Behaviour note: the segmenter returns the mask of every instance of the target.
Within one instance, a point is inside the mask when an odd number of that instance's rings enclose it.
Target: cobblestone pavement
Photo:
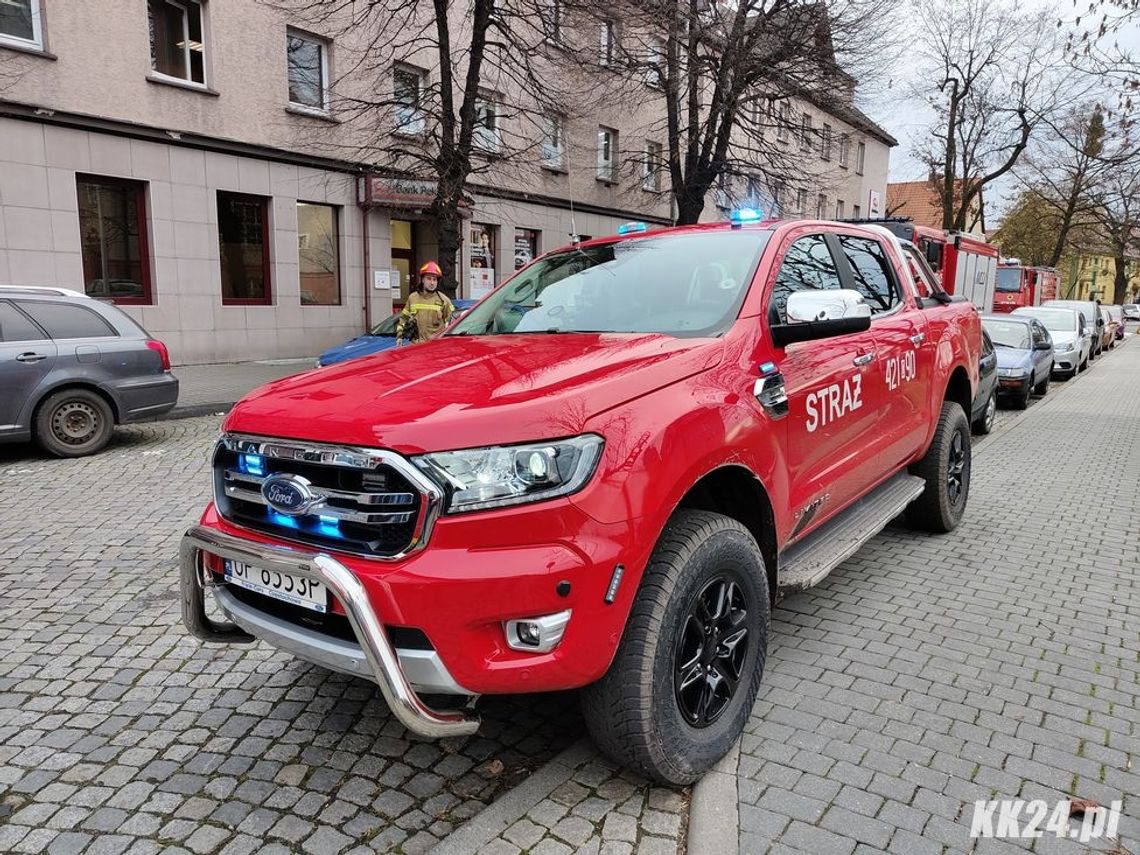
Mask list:
[[[1088,852],[1112,850],[1112,842],[1084,845],[1047,836],[1035,841],[970,840],[969,832],[974,800],[1008,798],[1058,800],[1070,796],[1123,802],[1119,852],[1140,852],[1140,456],[1140,348],[1134,341],[1097,361],[1089,374],[1056,386],[1020,419],[1003,412],[996,435],[982,443],[974,462],[970,507],[964,524],[951,535],[930,536],[891,526],[815,589],[787,600],[776,610],[764,684],[742,743],[738,772],[741,851],[832,853]]]
[[[174,412],[178,414],[179,410],[196,409],[200,411],[205,407],[215,405],[225,409],[259,386],[287,376],[309,370],[313,364],[313,358],[307,358],[186,366],[174,366],[173,373],[180,382],[178,406]]]
[[[31,446],[0,446],[0,711],[0,852],[154,852],[167,847],[196,853],[270,851],[424,851],[582,734],[575,701],[567,695],[485,700],[484,725],[477,736],[450,742],[417,741],[393,721],[373,685],[308,666],[263,646],[207,648],[185,634],[178,616],[175,556],[179,535],[208,500],[207,452],[217,431],[217,419],[198,418],[120,429],[106,453],[73,462],[39,457]]]

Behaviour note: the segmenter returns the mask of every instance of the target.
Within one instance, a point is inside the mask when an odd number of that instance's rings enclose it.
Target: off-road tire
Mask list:
[[[105,399],[96,392],[82,388],[60,390],[50,395],[38,406],[34,420],[34,433],[36,441],[48,452],[60,457],[78,457],[96,453],[106,446],[112,436],[114,425],[114,413]]]
[[[992,431],[996,415],[997,403],[997,392],[996,389],[990,395],[982,414],[971,426],[974,434],[981,435],[987,435]]]
[[[1051,365],[1049,371],[1045,374],[1044,379],[1033,388],[1033,393],[1039,396],[1045,396],[1048,391],[1052,371],[1052,367]]]
[[[966,415],[958,403],[946,401],[942,406],[933,440],[925,456],[910,468],[911,474],[921,477],[926,483],[925,491],[906,508],[906,519],[912,527],[930,532],[945,533],[953,530],[959,523],[964,513],[968,499],[971,463],[970,426]],[[963,466],[959,476],[961,489],[956,500],[950,497],[949,476],[951,456],[956,436],[961,438],[961,448],[964,455]]]
[[[770,599],[764,558],[752,534],[737,521],[715,513],[684,509],[676,512],[663,531],[640,584],[616,655],[603,679],[581,691],[581,703],[587,727],[599,749],[617,763],[658,781],[676,785],[692,784],[732,748],[751,712],[765,663],[770,610]],[[734,582],[746,603],[747,646],[739,671],[739,681],[719,716],[700,728],[683,718],[675,673],[690,615],[701,594],[723,577]]]

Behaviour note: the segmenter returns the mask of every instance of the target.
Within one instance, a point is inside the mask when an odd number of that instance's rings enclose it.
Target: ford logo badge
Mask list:
[[[290,474],[277,474],[266,478],[261,487],[261,494],[271,508],[285,514],[293,516],[305,514],[317,499],[311,489],[310,481],[302,477]]]

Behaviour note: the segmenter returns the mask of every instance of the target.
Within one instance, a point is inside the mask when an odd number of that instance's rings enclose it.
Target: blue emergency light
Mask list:
[[[256,476],[265,476],[264,460],[260,455],[252,454],[242,454],[240,457],[239,469],[245,473]]]
[[[617,234],[621,236],[638,233],[646,232],[648,228],[647,223],[636,221],[622,224],[618,227]]]
[[[763,212],[757,208],[740,208],[732,211],[730,217],[733,227],[739,227],[745,224],[759,222],[763,220]]]

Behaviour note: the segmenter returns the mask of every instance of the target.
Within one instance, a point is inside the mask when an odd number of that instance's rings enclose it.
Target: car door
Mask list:
[[[0,299],[0,434],[24,432],[30,428],[31,409],[28,405],[37,390],[54,367],[57,354],[56,344],[34,322],[10,301]]]
[[[885,393],[877,420],[877,430],[866,438],[868,446],[880,459],[879,472],[887,473],[913,458],[925,441],[928,427],[929,378],[933,368],[934,341],[927,343],[927,320],[915,301],[911,286],[904,291],[893,256],[882,238],[855,234],[837,234],[836,238],[840,251],[841,276],[845,265],[850,287],[862,294],[872,311],[872,331],[876,342],[875,385],[881,385]]]
[[[874,433],[882,392],[872,379],[882,376],[875,365],[876,347],[873,333],[868,330],[836,337],[790,344],[785,347],[777,369],[783,374],[788,405],[787,428],[789,487],[793,512],[797,522],[791,536],[796,539],[865,491],[872,484],[879,467],[866,447]],[[795,291],[837,289],[842,285],[833,248],[835,242],[821,231],[795,234],[780,258],[777,274],[766,300],[766,316],[770,324],[785,323],[787,298]]]
[[[1035,319],[1030,320],[1032,347],[1033,345],[1032,360],[1034,368],[1033,377],[1033,385],[1043,382],[1049,376],[1053,359],[1053,353],[1051,336],[1043,325]]]

